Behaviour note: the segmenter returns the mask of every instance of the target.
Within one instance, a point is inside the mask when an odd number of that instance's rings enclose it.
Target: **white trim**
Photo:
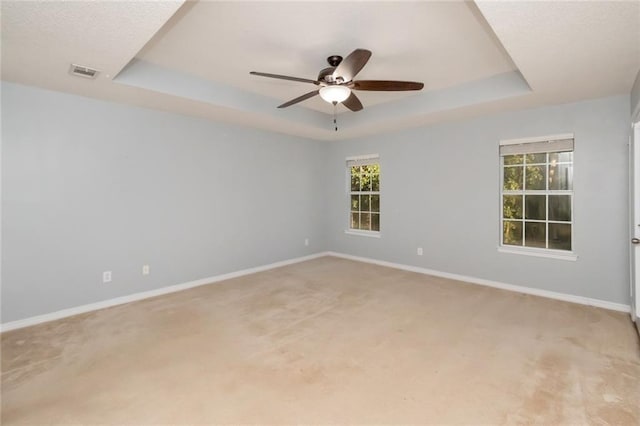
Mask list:
[[[569,260],[577,260],[577,256],[573,250],[575,250],[575,192],[573,188],[569,190],[557,190],[549,188],[549,182],[545,181],[545,190],[530,190],[526,189],[527,160],[525,155],[523,165],[504,165],[504,156],[500,155],[499,212],[500,218],[499,223],[498,252],[515,253],[541,257]],[[526,244],[526,230],[525,226],[527,222],[545,223],[545,248],[535,248],[527,246],[513,246],[504,244],[504,226],[505,220],[522,223],[522,242]],[[564,251],[547,248],[549,244],[549,227],[551,223],[566,224],[571,225],[571,251]],[[566,221],[549,220],[549,197],[557,195],[569,196],[571,203],[571,221]],[[539,220],[526,219],[526,199],[527,195],[539,195],[545,197],[545,219]],[[506,167],[523,167],[523,190],[504,190],[504,172]],[[522,196],[522,217],[518,219],[504,218],[504,196]],[[549,173],[551,165],[549,158],[551,151],[546,151],[544,163],[531,163],[545,166],[545,174]],[[574,163],[573,159],[569,162],[564,161],[557,164],[570,164],[573,176]],[[576,152],[572,147],[571,153]]]
[[[361,236],[373,238],[381,238],[381,233],[377,231],[356,230],[350,229],[345,229],[345,234]]]
[[[547,249],[535,249],[517,246],[498,246],[498,252],[505,253],[531,256],[538,257],[548,258],[571,261],[575,261],[578,259],[578,255],[572,252],[554,251]]]
[[[451,279],[467,283],[476,284],[520,293],[527,294],[589,306],[592,306],[626,313],[630,312],[630,306],[628,305],[580,296],[561,293],[540,289],[498,282],[474,277],[433,270],[409,265],[401,264],[345,254],[336,252],[327,252],[327,255],[372,264],[424,274]]]
[[[60,319],[71,316],[119,305],[197,287],[272,269],[327,256],[329,252],[322,252],[314,254],[286,260],[246,269],[174,285],[106,300],[70,308],[54,312],[5,323],[0,325],[0,332],[4,332]]]
[[[439,271],[408,265],[401,264],[345,254],[331,251],[328,251],[291,259],[220,275],[120,297],[75,307],[37,316],[9,322],[0,325],[0,331],[4,332],[35,325],[101,309],[197,287],[272,269],[326,256],[331,256],[403,270],[446,278],[473,284],[477,284],[495,288],[591,306],[622,312],[630,312],[630,306],[612,302],[533,288],[509,284],[467,276]]]
[[[346,157],[346,161],[356,161],[361,160],[378,159],[380,158],[379,154],[366,154],[364,155],[350,156]]]
[[[630,221],[629,226],[629,238],[633,238],[639,236],[638,226],[640,226],[640,208],[636,206],[640,198],[640,122],[635,122],[632,124],[633,130],[629,138],[629,217]],[[640,329],[638,317],[640,307],[640,255],[639,248],[632,244],[629,251],[630,255],[630,275],[631,317],[640,333]],[[636,83],[640,82],[638,79]]]
[[[521,144],[537,142],[541,142],[558,140],[569,139],[574,139],[574,133],[564,133],[566,134],[546,135],[548,136],[531,137],[514,139],[510,139],[500,140],[499,144],[500,146],[507,145]]]
[[[351,186],[352,168],[367,165],[376,165],[379,167],[380,162],[378,153],[359,156],[362,159],[354,159],[358,157],[347,157],[345,173],[345,186],[347,199],[346,202],[349,207],[346,224],[347,228],[344,232],[349,234],[380,238],[380,223],[378,222],[378,230],[355,229],[351,228],[351,218],[353,213],[357,213],[361,215],[362,213],[369,214],[378,214],[378,221],[381,216],[380,199],[381,192],[379,187],[377,191],[373,191],[373,184],[368,192],[360,190],[353,191]],[[368,211],[362,211],[360,205],[357,211],[352,211],[351,201],[353,196],[363,196],[361,195],[371,196],[378,195],[378,211],[375,212],[371,211],[371,204]],[[380,169],[378,170],[379,185],[381,177]],[[362,177],[362,173],[358,176]],[[371,222],[369,226],[371,229]]]

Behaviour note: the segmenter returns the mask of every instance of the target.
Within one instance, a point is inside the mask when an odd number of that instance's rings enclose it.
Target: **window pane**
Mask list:
[[[372,175],[368,174],[362,174],[361,177],[361,191],[371,191],[371,179]],[[364,165],[363,168],[365,167]]]
[[[526,160],[527,164],[542,163],[546,163],[546,153],[539,153],[535,154],[527,154],[526,156]]]
[[[361,213],[360,216],[360,229],[365,230],[370,230],[371,214],[369,213]]]
[[[571,224],[556,224],[550,223],[549,226],[549,249],[571,250]]]
[[[525,219],[542,220],[546,220],[546,197],[543,195],[525,195]]]
[[[520,195],[504,195],[503,198],[503,217],[510,219],[522,219],[522,203],[523,197]]]
[[[380,180],[378,172],[377,174],[373,174],[371,180],[371,190],[374,191],[380,191]]]
[[[559,164],[555,165],[550,165],[549,174],[549,190],[572,190],[573,166],[570,164]]]
[[[361,169],[362,174],[366,174],[370,172],[370,165],[363,165],[362,164]]]
[[[351,195],[351,211],[358,211],[359,209],[359,196],[357,195]]]
[[[360,210],[363,211],[370,211],[370,196],[368,195],[361,195],[360,198]]]
[[[359,229],[359,223],[360,225],[359,217],[359,213],[355,212],[352,212],[351,215],[351,226],[349,226],[353,229]]]
[[[374,231],[379,231],[380,229],[380,222],[379,224],[380,219],[380,215],[378,214],[372,214],[371,217],[371,230]]]
[[[378,195],[372,195],[371,198],[371,211],[374,212],[379,212],[379,206],[380,196]]]
[[[538,247],[545,248],[546,244],[545,240],[546,240],[546,223],[525,222],[525,247]]]
[[[508,155],[504,157],[504,165],[524,164],[523,163],[524,155]]]
[[[503,244],[508,245],[514,245],[521,246],[523,241],[522,236],[522,222],[518,221],[504,221],[503,226]]]
[[[351,191],[359,191],[360,189],[360,167],[358,166],[353,166],[355,167],[351,167]]]
[[[549,220],[560,221],[571,221],[571,195],[549,195]]]
[[[573,152],[555,152],[549,154],[549,163],[554,164],[558,162],[572,162],[573,160]]]
[[[523,190],[523,167],[519,166],[514,166],[512,167],[504,167],[504,177],[503,190]]]
[[[525,190],[546,190],[546,168],[545,164],[540,166],[526,166],[526,177]]]

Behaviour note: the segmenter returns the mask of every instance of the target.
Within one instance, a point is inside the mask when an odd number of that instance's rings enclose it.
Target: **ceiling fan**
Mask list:
[[[353,91],[357,90],[368,91],[402,91],[421,90],[425,85],[420,82],[377,80],[352,80],[366,64],[371,56],[372,52],[365,49],[356,49],[345,58],[337,55],[329,56],[327,60],[330,66],[321,70],[316,80],[266,73],[251,71],[251,75],[309,83],[319,86],[319,88],[282,104],[277,108],[285,108],[318,95],[324,100],[335,105],[341,103],[352,111],[359,111],[363,109],[363,105]]]

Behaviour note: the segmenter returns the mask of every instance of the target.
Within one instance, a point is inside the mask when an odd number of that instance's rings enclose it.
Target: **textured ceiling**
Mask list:
[[[503,2],[481,1],[479,7],[494,31],[528,81],[534,92],[542,92],[548,99],[562,102],[564,97],[575,99],[582,96],[593,97],[604,96],[614,93],[629,93],[637,72],[640,67],[640,1],[618,2],[614,1],[574,2],[562,1],[538,3],[534,2]]]
[[[140,1],[126,2],[89,1],[75,2],[47,1],[2,1],[1,6],[2,40],[2,79],[37,84],[42,86],[69,87],[79,83],[66,74],[72,62],[96,68],[102,71],[102,78],[109,78],[116,75],[182,5],[183,1],[144,2]]]
[[[241,2],[125,1],[113,2],[3,1],[0,6],[2,23],[2,79],[77,94],[319,139],[349,138],[510,109],[541,106],[629,92],[640,65],[640,2],[456,2]],[[424,81],[424,91],[405,93],[358,92],[366,109],[355,114],[340,107],[340,132],[333,132],[330,115],[334,109],[317,97],[286,109],[275,109],[278,104],[312,90],[314,85],[249,76],[252,70],[312,78],[326,65],[325,58],[333,54],[346,55],[356,48],[369,48],[374,55],[357,78]],[[70,62],[91,66],[102,70],[96,81],[73,77],[67,73]]]

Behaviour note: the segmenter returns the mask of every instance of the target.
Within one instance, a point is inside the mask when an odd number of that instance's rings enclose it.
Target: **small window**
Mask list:
[[[349,178],[349,230],[354,231],[364,231],[374,233],[379,233],[380,229],[380,171],[379,158],[376,154],[362,157],[354,157],[347,160],[347,171]]]
[[[501,169],[501,247],[523,248],[541,251],[572,253],[573,247],[573,160],[574,140],[572,136],[560,138],[547,138],[543,140],[511,141],[502,141],[500,147]]]

